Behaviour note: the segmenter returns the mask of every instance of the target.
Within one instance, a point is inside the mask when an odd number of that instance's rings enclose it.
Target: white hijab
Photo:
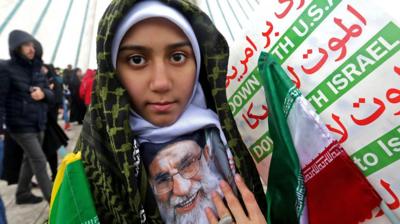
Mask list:
[[[203,128],[216,127],[220,130],[221,141],[226,145],[226,139],[222,131],[218,117],[216,113],[206,107],[205,97],[199,81],[201,60],[200,49],[196,36],[190,24],[182,14],[176,10],[158,1],[144,1],[137,4],[128,12],[119,25],[114,39],[112,45],[112,62],[115,69],[119,47],[124,36],[131,27],[141,21],[154,17],[167,19],[179,27],[184,33],[190,41],[195,56],[196,64],[196,82],[191,97],[186,106],[185,110],[175,123],[169,126],[163,127],[156,126],[141,117],[141,116],[131,109],[130,125],[135,135],[137,135],[140,143],[145,142],[160,143],[164,143],[174,139],[179,136],[190,133]]]

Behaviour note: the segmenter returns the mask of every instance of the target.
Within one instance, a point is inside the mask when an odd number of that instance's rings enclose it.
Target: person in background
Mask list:
[[[47,120],[47,116],[48,104],[52,104],[54,100],[54,94],[50,89],[46,78],[41,72],[42,62],[41,57],[43,52],[40,43],[31,35],[24,31],[18,30],[13,30],[9,35],[9,50],[11,59],[7,61],[7,65],[2,71],[0,83],[0,129],[6,124],[7,131],[10,135],[24,151],[24,156],[19,176],[16,194],[16,203],[21,204],[40,203],[43,199],[32,194],[31,189],[31,180],[34,174],[45,199],[49,202],[51,192],[52,184],[47,172],[47,161],[42,148],[42,144]]]
[[[93,85],[94,80],[96,72],[96,70],[88,69],[87,70],[81,82],[79,93],[80,97],[84,102],[85,106],[88,107],[91,101],[91,96]]]
[[[70,83],[70,78],[71,80],[73,73],[72,66],[73,65],[69,64],[66,66],[68,67],[63,70],[63,75],[64,83]]]
[[[58,67],[55,67],[54,70],[54,74],[55,74],[54,78],[55,82],[56,82],[61,86],[60,90],[61,88],[61,104],[58,109],[59,109],[59,113],[60,115],[62,111],[64,106],[64,92],[63,81],[63,77],[61,71],[62,70]]]
[[[58,112],[59,109],[62,108],[63,94],[62,78],[58,75],[57,76],[57,72],[52,64],[45,64],[42,66],[42,70],[41,72],[45,75],[47,79],[49,84],[49,88],[50,88],[54,95],[54,104],[49,107],[49,113],[55,118],[57,118]]]
[[[64,77],[64,84],[66,84],[67,85],[70,92],[70,111],[69,122],[78,122],[78,124],[82,124],[83,119],[86,111],[86,108],[84,104],[79,95],[79,91],[81,83],[82,71],[80,68],[75,68],[72,73],[71,76]]]
[[[71,130],[70,117],[69,115],[70,111],[70,101],[71,93],[69,90],[67,85],[63,84],[63,114],[64,126],[64,130],[68,131]]]
[[[3,168],[3,172],[1,178],[2,179],[6,181],[8,185],[10,185],[18,183],[18,180],[24,153],[23,149],[20,147],[4,128],[4,138],[3,142],[4,146]]]
[[[70,118],[71,102],[71,96],[70,85],[74,77],[74,72],[71,64],[67,64],[67,68],[64,69],[62,73],[64,94],[63,107],[64,130],[71,130]]]
[[[0,177],[2,176],[3,171],[3,167],[4,149],[4,137],[3,133],[0,132]],[[5,207],[0,194],[0,224],[7,224],[7,222],[5,208]],[[6,61],[0,59],[0,76],[5,74],[1,71],[2,70],[6,63]],[[3,130],[4,130],[4,128],[0,128],[0,131]],[[1,80],[2,80],[1,76],[0,79]]]
[[[4,135],[0,135],[0,176],[2,175],[3,169],[3,164],[4,142]],[[5,224],[7,223],[6,216],[5,207],[1,197],[1,194],[0,196],[0,224]]]
[[[23,156],[23,151],[21,147],[14,141],[6,131],[5,127],[1,127],[0,130],[1,131],[0,136],[3,135],[3,151],[2,170],[1,179],[5,180],[7,183],[9,185],[18,183],[18,178],[21,165]],[[5,71],[5,67],[7,64],[7,60],[0,60],[0,82],[4,79]],[[6,118],[2,118],[3,120]]]
[[[60,68],[56,66],[55,71],[56,75],[56,79],[60,84],[61,82],[62,90],[62,105],[61,109],[62,113],[62,118],[64,121],[64,130],[70,130],[71,128],[71,126],[69,122],[69,99],[70,93],[68,89],[68,86],[64,84],[64,76],[67,72],[68,74],[68,68],[66,69],[62,72]],[[70,65],[68,65],[68,67],[73,67]]]
[[[55,103],[49,105],[47,116],[47,122],[45,134],[42,146],[45,154],[50,166],[52,181],[54,181],[57,173],[58,163],[58,157],[57,150],[62,146],[66,146],[68,143],[68,138],[61,127],[59,126],[57,121],[58,117],[58,109],[62,106],[63,94],[63,90],[62,83],[57,80],[57,76],[53,65],[43,65],[42,69],[42,73],[45,74],[49,83],[49,88],[53,93],[55,97]]]

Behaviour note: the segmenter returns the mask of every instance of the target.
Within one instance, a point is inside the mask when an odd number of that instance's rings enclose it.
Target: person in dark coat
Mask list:
[[[49,87],[52,91],[54,95],[54,104],[50,105],[49,106],[49,112],[53,115],[57,116],[58,112],[59,109],[62,108],[63,89],[61,76],[59,78],[54,67],[52,64],[46,64],[42,66],[42,73],[45,74],[49,84]]]
[[[3,168],[3,172],[1,178],[2,179],[6,181],[8,185],[10,185],[18,183],[18,179],[24,153],[21,147],[10,136],[6,131],[4,134],[4,149]]]
[[[8,133],[4,131],[4,128],[0,128],[0,135],[4,136],[3,145],[4,143],[3,166],[3,171],[0,179],[6,180],[8,185],[14,184],[18,182],[18,178],[23,156],[23,151],[15,141],[10,137]],[[0,60],[0,80],[3,80],[3,76],[5,75],[4,69],[5,70],[7,64],[7,60]]]
[[[19,176],[18,185],[16,193],[16,204],[38,203],[43,199],[32,194],[31,189],[31,179],[34,174],[45,199],[50,202],[50,197],[52,185],[51,181],[47,173],[47,165],[46,158],[42,149],[42,144],[47,121],[47,115],[48,105],[54,102],[54,94],[49,88],[46,77],[40,72],[42,64],[41,56],[43,51],[41,45],[32,35],[20,30],[14,30],[8,35],[9,51],[11,58],[7,63],[0,76],[0,128],[3,128],[3,124],[6,124],[7,131],[10,135],[22,148],[24,152],[24,156]]]
[[[3,172],[3,168],[4,150],[4,136],[0,136],[0,176],[1,176]],[[1,195],[0,196],[0,223],[2,223],[6,224],[7,222],[5,208]],[[4,60],[0,60],[0,71],[6,62]],[[1,71],[0,74],[1,76]]]
[[[77,68],[72,71],[72,73],[66,73],[64,79],[64,84],[66,84],[67,85],[70,92],[70,113],[69,122],[77,122],[81,125],[86,111],[86,108],[83,101],[80,97],[79,95],[79,91],[81,83],[80,77],[82,76],[82,72],[80,68]]]
[[[63,71],[63,76],[64,84],[66,84],[66,85],[71,82],[71,81],[73,74],[72,66],[73,65],[69,64],[68,63],[67,68],[66,67]]]
[[[70,117],[71,97],[71,96],[68,84],[69,85],[70,84],[73,74],[72,65],[68,63],[67,68],[65,68],[62,72],[62,74],[63,90],[64,88],[63,93],[64,98],[63,103],[63,112],[64,126],[64,130],[71,130]]]
[[[55,103],[50,105],[47,115],[47,124],[43,144],[42,146],[51,170],[52,179],[54,182],[57,171],[58,163],[58,159],[57,150],[62,146],[67,146],[68,142],[68,138],[67,136],[57,122],[58,114],[58,109],[62,107],[63,101],[63,90],[62,83],[57,80],[57,76],[54,69],[53,65],[44,65],[42,68],[42,73],[46,75],[49,83],[49,87],[54,94],[55,98]]]

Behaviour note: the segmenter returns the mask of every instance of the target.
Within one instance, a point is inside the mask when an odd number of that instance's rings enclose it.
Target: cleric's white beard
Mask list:
[[[204,160],[201,167],[206,167],[201,170],[203,177],[200,182],[194,182],[190,192],[187,196],[175,198],[173,202],[171,199],[166,202],[161,202],[157,200],[161,215],[164,221],[168,224],[188,224],[195,223],[197,224],[208,223],[207,216],[206,218],[205,208],[209,207],[216,213],[216,209],[211,198],[211,192],[216,191],[221,193],[219,185],[219,181],[217,177],[210,170]],[[190,212],[183,214],[176,214],[174,207],[174,205],[185,200],[189,197],[195,195],[193,194],[198,194],[198,204]]]

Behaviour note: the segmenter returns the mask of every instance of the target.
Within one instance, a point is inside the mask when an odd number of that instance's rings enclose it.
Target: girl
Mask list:
[[[236,127],[226,99],[225,86],[226,69],[229,55],[227,43],[207,16],[194,5],[187,1],[163,0],[165,1],[113,1],[103,16],[99,26],[97,45],[98,71],[92,96],[92,102],[84,122],[83,129],[76,151],[80,151],[98,216],[101,223],[158,223],[162,222],[175,223],[208,223],[204,217],[192,218],[198,213],[207,214],[210,222],[215,223],[217,219],[208,208],[195,213],[189,213],[207,198],[212,198],[218,208],[210,208],[221,218],[219,223],[231,223],[233,219],[217,194],[209,192],[210,182],[204,183],[205,173],[209,173],[208,179],[226,180],[221,184],[213,185],[213,191],[222,192],[229,194],[228,203],[234,196],[235,188],[234,173],[238,171],[244,178],[244,183],[236,180],[241,191],[245,183],[254,195],[262,211],[266,211],[265,197],[258,173]],[[181,144],[177,144],[178,140],[184,140]],[[182,216],[182,221],[178,221],[178,216]],[[237,221],[236,213],[231,209]]]

